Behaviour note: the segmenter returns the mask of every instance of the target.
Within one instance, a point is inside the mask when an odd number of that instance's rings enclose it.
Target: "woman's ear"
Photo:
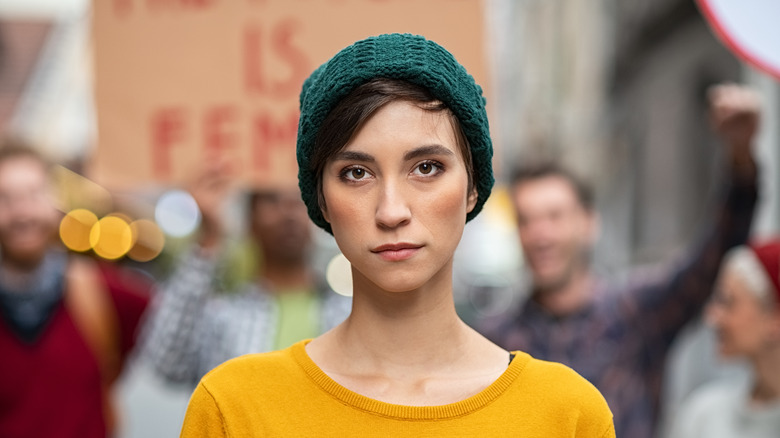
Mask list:
[[[324,195],[319,187],[318,190],[318,200],[317,198],[319,208],[320,208],[321,213],[326,222],[330,223],[329,217],[328,215],[327,208],[324,196]]]
[[[468,196],[467,203],[467,213],[471,213],[472,211],[475,207],[477,203],[478,199],[478,193],[476,189],[477,188],[472,188]]]
[[[330,223],[328,212],[324,202],[321,202],[320,204],[320,208],[322,215],[326,222]]]

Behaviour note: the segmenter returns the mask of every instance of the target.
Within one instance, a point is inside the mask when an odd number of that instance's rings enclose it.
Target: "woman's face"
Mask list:
[[[725,269],[721,274],[715,295],[707,310],[707,318],[716,331],[719,349],[721,356],[730,358],[737,357],[751,358],[777,342],[778,311],[772,309],[750,290],[738,273],[730,269]]]
[[[473,209],[477,199],[476,192],[469,193],[466,167],[456,142],[453,127],[446,113],[426,111],[409,102],[395,101],[384,106],[368,120],[347,145],[327,162],[323,173],[322,188],[326,206],[322,214],[330,224],[339,247],[352,266],[356,285],[364,279],[386,291],[399,292],[418,289],[436,277],[451,276],[452,257],[461,237],[467,213]]]

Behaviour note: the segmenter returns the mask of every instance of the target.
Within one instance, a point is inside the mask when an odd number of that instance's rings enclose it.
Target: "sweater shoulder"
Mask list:
[[[560,363],[542,360],[531,357],[528,362],[524,371],[527,376],[544,383],[544,386],[560,390],[565,394],[569,394],[573,397],[580,397],[584,396],[588,397],[603,398],[595,386],[571,368]]]
[[[546,406],[561,413],[566,412],[566,416],[575,422],[577,430],[588,430],[600,437],[602,432],[612,427],[613,423],[612,413],[605,399],[595,386],[568,366],[559,363],[530,358],[523,372],[524,389],[531,392],[530,396],[534,399],[540,401],[544,400]]]
[[[201,380],[201,384],[216,396],[220,393],[229,393],[234,390],[240,393],[245,392],[250,389],[276,388],[285,382],[290,381],[290,377],[301,372],[289,348],[284,350],[262,353],[248,354],[231,359],[209,371]]]

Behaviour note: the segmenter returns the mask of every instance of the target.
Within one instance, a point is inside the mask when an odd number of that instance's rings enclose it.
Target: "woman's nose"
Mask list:
[[[403,189],[396,183],[389,181],[383,185],[376,208],[376,222],[379,227],[391,229],[407,224],[411,218],[411,211],[404,195]]]

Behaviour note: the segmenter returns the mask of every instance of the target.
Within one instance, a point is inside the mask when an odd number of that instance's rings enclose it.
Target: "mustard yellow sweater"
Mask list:
[[[611,413],[603,397],[592,385],[569,368],[559,364],[537,360],[525,353],[519,352],[502,376],[482,392],[460,402],[439,406],[401,406],[377,401],[350,391],[329,378],[306,354],[305,345],[308,341],[302,341],[285,350],[244,356],[227,362],[204,376],[191,398],[180,437],[328,437],[405,436],[544,437],[588,437],[599,438],[615,436]]]

